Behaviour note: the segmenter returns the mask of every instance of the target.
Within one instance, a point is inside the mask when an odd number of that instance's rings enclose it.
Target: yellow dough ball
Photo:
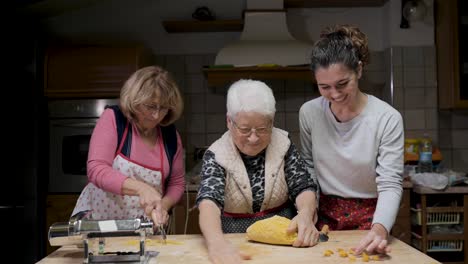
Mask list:
[[[270,244],[287,245],[292,245],[297,237],[297,232],[290,234],[287,233],[287,229],[291,221],[290,219],[276,215],[266,219],[260,220],[254,223],[248,227],[247,232],[247,236],[249,240]]]

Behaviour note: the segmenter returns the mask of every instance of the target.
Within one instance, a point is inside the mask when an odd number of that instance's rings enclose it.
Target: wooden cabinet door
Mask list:
[[[54,247],[50,246],[48,239],[48,231],[50,226],[55,223],[60,222],[68,222],[74,208],[77,200],[79,196],[78,194],[49,194],[46,199],[46,235],[47,255],[48,255],[60,247]]]
[[[411,240],[411,232],[410,199],[410,195],[411,189],[405,188],[403,191],[400,207],[396,220],[391,232],[391,235],[408,244],[410,244]]]
[[[198,208],[194,208],[197,192],[190,192],[186,192],[179,203],[174,207],[172,215],[171,225],[171,229],[173,234],[201,234],[201,231],[199,227],[199,215]],[[188,212],[188,219],[187,217]]]
[[[52,47],[48,49],[45,60],[45,70],[44,85],[45,95],[50,98],[114,98],[119,97],[120,91],[124,83],[130,76],[136,70],[151,63],[152,57],[148,51],[138,47],[126,47],[78,46],[76,47]]]
[[[468,108],[468,69],[466,65],[468,65],[468,56],[465,47],[468,42],[466,36],[468,29],[468,25],[463,17],[466,17],[468,13],[466,9],[467,4],[461,0],[435,0],[436,11],[435,36],[436,40],[437,58],[437,77],[439,101],[439,109],[447,109]]]

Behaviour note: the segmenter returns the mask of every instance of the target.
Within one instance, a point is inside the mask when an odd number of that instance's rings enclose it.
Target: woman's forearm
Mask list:
[[[298,212],[305,213],[307,213],[311,215],[314,215],[316,210],[316,196],[315,192],[309,191],[303,191],[303,192],[299,194],[296,198],[296,205]]]
[[[122,194],[125,195],[134,196],[138,196],[139,192],[143,189],[141,188],[146,188],[151,187],[146,184],[146,183],[136,180],[132,178],[128,177],[123,183],[122,188]]]
[[[221,212],[217,205],[211,200],[206,199],[201,201],[199,205],[199,222],[200,228],[205,239],[208,247],[220,241],[224,241],[224,238],[221,226],[220,214]]]
[[[165,196],[164,196],[161,201],[162,205],[164,210],[168,211],[176,205],[178,201],[173,200],[171,197]]]

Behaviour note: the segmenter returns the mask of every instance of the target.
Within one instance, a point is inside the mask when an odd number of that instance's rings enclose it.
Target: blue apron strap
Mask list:
[[[124,132],[128,122],[127,118],[125,117],[123,113],[120,109],[118,105],[110,105],[112,106],[107,106],[104,108],[111,108],[114,112],[115,117],[116,121],[118,135],[118,139],[117,146],[120,146]],[[132,138],[132,130],[133,129],[129,128],[127,134],[127,136],[123,145],[121,151],[124,156],[129,157],[130,155],[131,146]]]
[[[168,180],[171,176],[172,172],[172,166],[174,157],[177,151],[177,139],[176,128],[174,124],[172,124],[168,126],[161,126],[161,131],[165,149],[166,153],[168,157],[169,165],[169,173],[165,183],[167,187]]]

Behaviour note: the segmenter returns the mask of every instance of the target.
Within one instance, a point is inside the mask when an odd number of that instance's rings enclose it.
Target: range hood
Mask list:
[[[308,64],[312,45],[308,43],[295,39],[290,33],[287,25],[286,10],[284,9],[283,0],[247,0],[247,9],[244,13],[244,27],[239,40],[229,44],[222,48],[217,55],[215,61],[215,65],[232,65],[235,67],[241,67],[263,65],[295,66]]]
[[[222,48],[218,53],[215,59],[215,65],[206,67],[202,69],[207,79],[208,85],[212,86],[221,85],[243,78],[260,79],[279,79],[284,80],[289,79],[313,82],[313,76],[308,65],[312,44],[295,39],[290,33],[288,29],[283,0],[247,0],[247,9],[244,13],[244,26],[239,40],[229,44]]]

